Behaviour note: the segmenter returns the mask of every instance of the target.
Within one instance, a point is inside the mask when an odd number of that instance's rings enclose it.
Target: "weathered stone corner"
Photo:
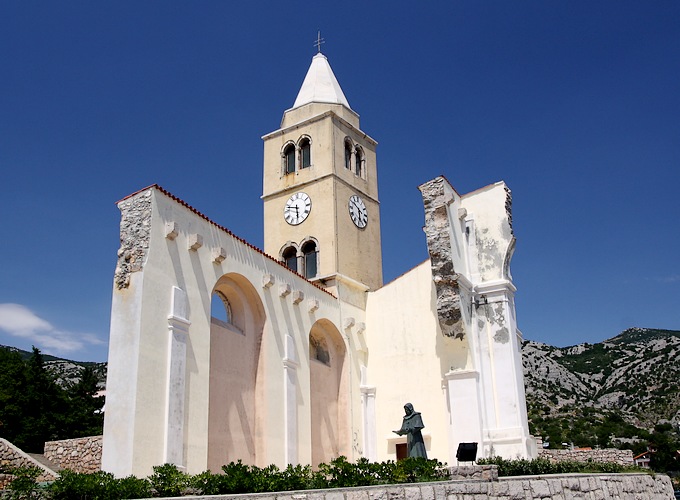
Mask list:
[[[152,209],[151,191],[147,190],[119,203],[119,208],[121,212],[120,235],[121,244],[118,253],[118,259],[114,277],[114,284],[118,290],[129,287],[130,281],[130,274],[142,270],[148,253],[150,236]]]
[[[448,211],[453,198],[446,192],[445,186],[446,180],[442,177],[438,177],[420,186],[425,210],[425,233],[430,257],[432,274],[437,296],[437,313],[441,331],[444,336],[463,339],[466,333],[461,310],[461,299],[457,273],[454,268],[451,252],[451,230]]]

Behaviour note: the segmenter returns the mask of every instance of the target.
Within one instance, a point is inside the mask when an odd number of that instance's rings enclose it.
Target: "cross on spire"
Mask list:
[[[320,29],[318,32],[317,39],[314,44],[317,48],[318,49],[318,53],[321,53],[321,49],[320,51],[321,44],[325,43],[325,41],[320,35]]]

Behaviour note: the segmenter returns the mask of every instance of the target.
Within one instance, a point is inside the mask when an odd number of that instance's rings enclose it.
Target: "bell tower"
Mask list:
[[[280,128],[264,136],[264,167],[263,186],[264,218],[264,250],[310,280],[317,280],[322,287],[340,277],[350,278],[374,290],[382,286],[382,262],[376,157],[377,142],[360,130],[358,114],[352,110],[325,56],[319,52],[314,57],[292,108],[284,112]]]

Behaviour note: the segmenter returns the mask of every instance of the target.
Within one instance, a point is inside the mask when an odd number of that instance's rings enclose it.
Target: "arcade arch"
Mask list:
[[[224,275],[218,280],[213,290],[213,308],[217,307],[216,301],[221,301],[227,312],[227,322],[211,315],[208,435],[208,468],[217,472],[225,464],[240,459],[249,464],[256,464],[257,457],[262,454],[263,443],[257,441],[259,422],[258,393],[260,389],[256,382],[263,379],[257,375],[265,365],[260,362],[262,336],[265,320],[264,307],[254,287],[244,276],[232,273]]]
[[[311,455],[313,467],[323,462],[327,463],[341,455],[348,456],[349,431],[348,362],[344,340],[335,326],[329,320],[319,320],[312,326],[309,337],[310,393],[311,419]]]

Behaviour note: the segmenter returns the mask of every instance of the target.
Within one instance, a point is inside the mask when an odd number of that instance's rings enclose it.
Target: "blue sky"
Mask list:
[[[680,329],[680,204],[677,193],[680,179],[680,1],[593,1],[303,2],[152,1],[136,2],[42,2],[16,1],[0,2],[0,222],[0,343],[27,349],[33,344],[46,352],[80,360],[106,360],[112,281],[118,245],[119,213],[114,202],[155,182],[252,243],[262,247],[262,135],[278,128],[284,110],[291,107],[316,49],[312,46],[319,28],[326,42],[322,47],[353,109],[361,115],[361,128],[377,140],[385,279],[389,281],[427,258],[419,184],[443,173],[461,194],[503,179],[512,190],[516,250],[512,265],[519,326],[526,338],[561,346],[604,340],[631,326]]]

